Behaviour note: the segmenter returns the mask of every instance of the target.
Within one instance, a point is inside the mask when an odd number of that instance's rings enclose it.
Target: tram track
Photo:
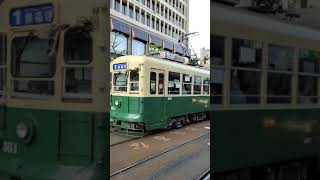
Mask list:
[[[114,173],[111,173],[110,177],[115,177],[115,176],[130,170],[141,165],[158,157],[181,147],[185,145],[193,142],[202,138],[203,137],[210,135],[210,132],[207,133],[203,134],[202,134],[194,138],[179,144],[163,151],[159,152],[149,156],[148,157],[141,160],[137,162],[123,168],[113,172]]]
[[[209,168],[203,172],[196,180],[209,180],[210,178],[210,168]]]

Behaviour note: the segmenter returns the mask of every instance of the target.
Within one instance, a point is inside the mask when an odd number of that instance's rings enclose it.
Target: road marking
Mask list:
[[[204,129],[210,129],[210,127],[204,127]]]
[[[189,130],[194,131],[198,130],[198,128],[192,128],[188,127],[185,129]]]
[[[138,150],[142,148],[143,149],[148,149],[149,147],[150,146],[143,143],[138,144],[140,143],[134,143],[130,145],[131,148],[132,146],[134,150]]]
[[[166,141],[164,142],[169,141],[170,141],[170,138],[166,138],[165,136],[155,136],[154,139],[159,140]]]
[[[186,133],[179,131],[174,131],[170,132],[170,133],[178,135],[185,135]]]

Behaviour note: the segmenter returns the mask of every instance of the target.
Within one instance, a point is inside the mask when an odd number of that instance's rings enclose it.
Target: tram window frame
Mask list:
[[[210,78],[208,77],[203,77],[203,94],[206,95],[210,95]],[[206,82],[208,83],[205,83]]]
[[[198,76],[196,75],[194,76],[193,87],[193,95],[201,95],[202,93],[202,76]],[[199,90],[195,90],[198,88],[200,87],[200,92]]]
[[[114,72],[113,75],[113,79],[112,77],[113,81],[113,92],[116,93],[127,93],[128,87],[128,72],[123,72],[125,73],[121,72]],[[117,86],[116,83],[117,78],[115,78],[116,73],[117,74],[121,74],[125,75],[125,86]],[[123,90],[117,90],[118,87],[121,87],[125,89]]]
[[[241,67],[248,68],[261,69],[262,65],[263,53],[263,43],[259,41],[253,40],[243,39],[237,38],[233,38],[232,41],[232,66],[235,67]],[[250,58],[247,57],[249,56]]]
[[[236,69],[232,69],[230,76],[231,77],[230,82],[230,104],[260,104],[261,83],[261,78],[262,76],[261,71],[251,70]]]
[[[267,104],[291,104],[293,95],[292,90],[293,78],[292,80],[294,69],[295,55],[296,48],[288,46],[276,44],[268,44],[267,77],[267,88],[266,90]]]
[[[158,94],[160,95],[164,95],[165,93],[165,77],[164,73],[158,73]],[[160,75],[162,75],[162,78],[160,78]],[[163,86],[160,86],[161,85]]]
[[[192,95],[192,90],[193,80],[193,76],[188,74],[183,74],[182,89],[182,95]],[[189,86],[190,90],[187,90],[185,89],[186,85]],[[188,81],[186,79],[187,77],[190,78]]]
[[[225,91],[224,87],[226,82],[225,83],[224,77],[225,79],[225,67],[226,59],[225,55],[226,49],[226,42],[227,38],[224,36],[216,34],[214,34],[210,36],[211,41],[210,42],[212,48],[213,46],[213,51],[214,51],[210,66],[210,103],[216,105],[222,105],[224,102],[224,97]]]
[[[39,40],[43,40],[41,41],[47,40],[48,44],[48,49],[50,46],[49,42],[50,43],[49,39],[44,39],[37,36],[29,36],[25,35],[27,36],[18,36],[12,39],[12,53],[11,51],[12,56],[12,67],[11,65],[12,71],[12,75],[16,78],[30,78],[45,79],[54,77],[54,76],[56,72],[56,56],[51,57],[47,56],[48,60],[47,63],[30,61],[32,62],[26,61],[25,63],[21,64],[21,62],[20,62],[24,52],[26,51],[27,53],[26,49],[30,42],[34,41],[34,39]],[[47,64],[47,68],[48,70],[46,74],[48,75],[41,75],[46,73],[44,73],[37,75],[26,75],[18,74],[22,72],[16,72],[22,68],[20,66],[24,64],[28,64],[28,63],[33,65],[36,64]],[[17,49],[14,45],[18,43],[23,45],[26,47],[20,47],[20,49]],[[23,50],[23,52],[20,52],[20,57],[18,57],[18,50]],[[23,42],[17,42],[20,38]],[[18,58],[20,59],[18,61],[17,57]]]
[[[299,65],[298,78],[298,88],[297,103],[301,105],[306,104],[317,104],[319,100],[319,98],[318,100],[319,94],[318,89],[319,79],[318,75],[320,70],[320,52],[318,51],[308,49],[304,48],[299,48],[298,67]]]
[[[181,89],[182,89],[181,86],[181,73],[175,72],[173,72],[169,71],[168,74],[168,95],[180,95]],[[170,90],[172,89],[176,89],[174,91]],[[179,81],[176,80],[180,79],[179,80]],[[177,78],[178,77],[180,78]]]
[[[89,67],[68,67],[64,68],[64,90],[63,97],[69,99],[90,99],[92,98],[93,88],[92,73],[93,75],[93,68]],[[86,86],[90,87],[86,90],[89,92],[79,92],[79,89]],[[81,72],[77,71],[75,70],[81,70]],[[69,76],[70,79],[67,78],[68,74]],[[70,88],[69,90],[66,88]],[[70,71],[73,70],[73,72]],[[75,76],[70,76],[73,75]],[[68,83],[71,82],[73,83]]]
[[[150,79],[149,86],[149,91],[150,95],[156,95],[157,93],[157,73],[152,71],[150,72],[150,76],[149,81]]]
[[[85,30],[82,29],[84,28],[71,28],[64,33],[64,60],[66,64],[71,64],[87,65],[91,63],[93,58],[93,40],[90,32]],[[70,55],[73,56],[77,53],[74,52],[86,53],[84,54],[79,55],[80,58],[76,59],[71,59]],[[77,40],[81,42],[76,42],[77,45],[75,47],[75,42],[73,42],[75,38],[77,38],[77,36],[78,32],[81,35],[83,35],[83,39],[78,38],[81,37],[79,35]],[[79,47],[80,43],[81,44],[85,46],[80,48]],[[74,51],[73,52],[73,53],[70,52]],[[77,32],[72,32],[75,31]],[[72,37],[75,36],[76,36],[76,37]]]
[[[139,87],[140,75],[139,70],[132,70],[130,71],[129,72],[129,89],[130,87],[129,93],[132,94],[138,94],[139,92]],[[135,77],[138,79],[132,79],[132,75],[134,72],[138,74]],[[133,87],[134,89],[134,90],[132,89]],[[137,86],[132,86],[135,85]]]

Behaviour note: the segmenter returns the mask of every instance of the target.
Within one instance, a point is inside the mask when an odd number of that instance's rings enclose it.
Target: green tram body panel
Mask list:
[[[212,122],[213,144],[211,157],[213,161],[212,168],[212,172],[216,173],[251,167],[284,162],[292,160],[297,160],[307,158],[314,158],[319,156],[320,142],[320,125],[319,121],[320,113],[320,109],[288,109],[286,110],[241,110],[219,111],[211,112]]]
[[[197,113],[204,112],[208,112],[208,104],[209,96],[182,96],[158,97],[143,97],[121,96],[116,96],[112,95],[111,98],[111,121],[119,120],[120,121],[129,122],[144,123],[146,132],[147,131],[158,129],[168,128],[168,121],[170,118],[182,116]],[[115,106],[115,101],[119,101],[121,103],[120,107]]]
[[[3,142],[17,143],[15,153],[4,152],[3,147],[0,147],[0,180],[9,179],[13,177],[22,178],[22,180],[57,180],[82,179],[91,180],[103,179],[107,176],[105,168],[109,166],[106,158],[107,146],[109,139],[105,133],[108,126],[107,119],[109,119],[109,114],[105,113],[83,112],[52,111],[46,110],[24,109],[5,107],[1,107],[0,136],[0,146],[3,146]],[[16,134],[16,125],[21,120],[33,122],[34,133],[32,141],[26,144],[19,139]],[[96,176],[104,174],[104,177],[98,177]]]

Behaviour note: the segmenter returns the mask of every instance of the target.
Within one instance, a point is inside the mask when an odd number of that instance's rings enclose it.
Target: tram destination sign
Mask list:
[[[113,66],[113,70],[120,70],[127,69],[127,63],[120,63],[118,64],[114,64]]]
[[[21,26],[32,25],[47,24],[52,22],[54,18],[54,10],[53,5],[49,4],[45,4],[43,5],[31,6],[12,9],[10,12],[10,25],[13,26]]]

